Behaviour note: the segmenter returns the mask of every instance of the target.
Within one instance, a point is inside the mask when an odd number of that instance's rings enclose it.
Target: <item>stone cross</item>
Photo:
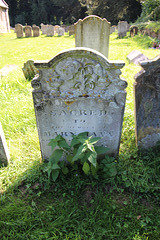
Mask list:
[[[75,46],[78,47],[87,47],[98,51],[108,58],[109,44],[110,28],[110,24],[105,18],[103,19],[97,16],[92,15],[87,17],[82,20],[81,19],[76,23],[75,24]]]
[[[135,76],[134,90],[135,108],[135,117],[136,137],[136,141],[138,146],[143,149],[147,149],[156,145],[157,142],[160,141],[160,54],[155,59],[142,62],[139,64],[142,66],[142,70]]]
[[[7,145],[4,134],[1,123],[0,124],[0,163],[6,165],[10,162],[9,161],[10,158]]]
[[[20,38],[24,36],[23,30],[23,26],[20,24],[16,24],[15,27],[15,31],[18,39],[19,38]]]
[[[49,61],[41,62],[34,62],[35,67],[38,69],[39,73],[32,81],[34,105],[38,129],[42,158],[48,160],[51,154],[51,149],[48,145],[51,139],[55,138],[59,134],[66,138],[67,141],[70,141],[73,135],[76,135],[82,132],[88,132],[90,136],[99,137],[103,138],[99,141],[99,145],[104,146],[109,148],[108,154],[115,156],[118,154],[119,149],[122,126],[126,94],[125,90],[127,83],[119,77],[121,73],[120,69],[124,66],[124,62],[110,61],[102,54],[94,50],[86,48],[74,48],[60,53]]]

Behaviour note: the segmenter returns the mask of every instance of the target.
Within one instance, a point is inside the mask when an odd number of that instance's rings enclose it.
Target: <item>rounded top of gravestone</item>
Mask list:
[[[90,15],[86,17],[82,20],[83,19],[79,19],[76,23],[73,24],[76,25],[81,22],[94,21],[95,20],[105,22],[110,25],[112,24],[108,21],[106,20],[108,19],[104,18],[103,19],[98,16],[94,15]]]

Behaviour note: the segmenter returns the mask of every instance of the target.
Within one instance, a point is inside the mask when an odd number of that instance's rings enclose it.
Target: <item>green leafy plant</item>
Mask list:
[[[90,174],[95,175],[98,169],[97,157],[101,154],[105,154],[107,152],[108,148],[100,146],[93,146],[102,138],[98,137],[94,137],[94,139],[92,136],[88,137],[88,132],[84,132],[77,135],[73,135],[70,145],[66,142],[66,141],[61,135],[57,135],[55,139],[53,139],[49,142],[49,146],[51,146],[53,152],[49,159],[48,165],[47,166],[45,170],[48,174],[49,179],[50,175],[55,182],[59,174],[61,170],[65,175],[69,172],[68,163],[70,163],[72,167],[73,166],[77,163],[82,165],[82,169],[85,174],[88,175]]]

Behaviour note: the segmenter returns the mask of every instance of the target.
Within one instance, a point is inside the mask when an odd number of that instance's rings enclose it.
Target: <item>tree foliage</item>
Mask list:
[[[146,0],[142,2],[142,13],[139,19],[139,21],[141,21],[145,22],[149,20],[158,21],[160,20],[160,0]]]

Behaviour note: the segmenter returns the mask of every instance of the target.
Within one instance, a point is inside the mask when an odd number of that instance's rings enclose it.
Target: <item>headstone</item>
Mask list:
[[[116,28],[113,26],[111,26],[110,30],[110,34],[111,34],[116,31]]]
[[[54,36],[54,26],[52,25],[48,25],[47,28],[47,36]]]
[[[75,46],[78,47],[87,47],[98,51],[108,58],[109,42],[110,28],[110,24],[105,18],[103,19],[97,16],[92,15],[87,17],[82,20],[81,19],[76,23],[75,24]]]
[[[45,24],[41,23],[41,28],[42,34],[46,35],[47,33],[47,29],[48,25],[43,25]]]
[[[27,81],[28,80],[32,80],[35,75],[38,74],[38,71],[34,65],[34,61],[33,60],[29,60],[25,63],[24,64],[24,68],[23,66],[22,70]]]
[[[59,25],[55,25],[54,27],[55,33],[58,33],[58,30],[60,26]]]
[[[127,22],[128,21],[119,21],[118,24],[118,37],[120,38],[126,36],[128,29],[129,31],[129,26]]]
[[[133,62],[134,64],[138,64],[143,61],[148,60],[148,58],[138,50],[135,50],[133,51],[127,55],[127,60],[128,58],[129,62]]]
[[[75,34],[75,26],[74,25],[70,25],[68,28],[69,33],[69,37],[70,36]]]
[[[16,24],[15,27],[15,31],[18,39],[19,38],[20,38],[24,36],[23,30],[23,26],[20,24]]]
[[[25,26],[24,30],[25,28],[25,37],[32,37],[32,27],[30,26]]]
[[[40,143],[42,156],[43,159],[49,159],[51,153],[51,149],[48,145],[51,139],[55,138],[59,134],[66,138],[67,141],[70,141],[73,135],[76,135],[82,132],[89,132],[89,135],[100,137],[102,137],[98,144],[109,148],[108,154],[115,156],[118,154],[121,134],[126,94],[125,89],[127,85],[126,81],[119,78],[121,73],[120,69],[124,66],[124,62],[110,61],[102,54],[94,50],[86,48],[74,48],[60,53],[49,61],[47,62],[35,62],[34,65],[39,71],[41,73],[32,80],[34,106],[36,117]]]
[[[34,25],[35,26],[32,26],[33,33],[33,37],[39,37],[40,35],[40,28],[38,26]]]
[[[130,30],[130,37],[132,37],[138,34],[138,27],[136,26],[131,26],[129,30]]]
[[[69,30],[69,26],[66,26],[65,28],[65,32],[68,32]]]
[[[65,31],[63,27],[59,27],[58,32],[58,36],[64,36]]]
[[[135,107],[135,117],[136,137],[136,141],[139,148],[144,149],[155,146],[158,141],[160,141],[160,54],[155,59],[141,62],[142,69],[135,77],[134,89]]]
[[[9,154],[7,145],[4,134],[1,123],[0,124],[0,163],[4,165],[7,165],[9,162],[10,157]]]

